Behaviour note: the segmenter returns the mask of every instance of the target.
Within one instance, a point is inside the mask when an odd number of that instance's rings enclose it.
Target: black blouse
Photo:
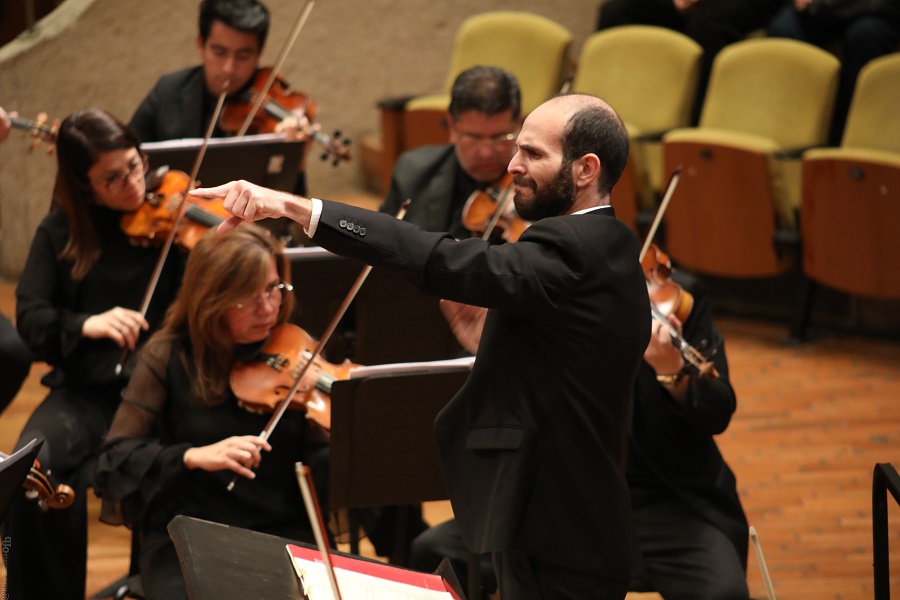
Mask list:
[[[132,379],[125,391],[99,460],[94,487],[103,500],[102,520],[143,530],[162,530],[175,515],[184,515],[260,531],[277,532],[308,529],[309,525],[293,466],[328,444],[325,440],[311,431],[304,414],[289,409],[269,439],[273,451],[264,453],[254,480],[240,477],[232,492],[226,489],[235,474],[229,470],[213,472],[185,469],[182,459],[187,448],[209,445],[235,435],[257,435],[266,427],[270,414],[253,414],[240,407],[231,392],[220,404],[211,407],[200,405],[192,395],[190,369],[182,356],[185,342],[155,338],[142,350]]]
[[[120,228],[121,212],[93,205],[90,212],[103,251],[83,279],[76,281],[71,276],[73,261],[58,259],[69,238],[69,224],[65,212],[57,208],[46,216],[37,229],[17,290],[17,328],[37,360],[44,361],[55,367],[42,381],[49,387],[113,384],[124,385],[133,366],[134,352],[119,377],[114,373],[123,351],[112,339],[89,339],[82,336],[82,327],[87,318],[118,306],[139,311],[160,253],[159,248],[135,246]],[[151,330],[142,334],[143,341],[159,326],[180,285],[185,257],[174,248],[168,257],[146,314]]]

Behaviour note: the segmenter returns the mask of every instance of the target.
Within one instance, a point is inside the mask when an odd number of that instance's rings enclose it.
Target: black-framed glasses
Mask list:
[[[117,194],[123,190],[127,181],[136,182],[146,173],[148,166],[148,162],[146,157],[142,157],[139,161],[133,162],[125,173],[114,173],[105,177],[100,183],[107,191],[113,194]]]
[[[286,294],[293,290],[293,285],[286,283],[280,282],[266,287],[262,292],[257,294],[243,302],[237,304],[235,307],[242,311],[255,312],[259,310],[265,302],[274,307],[279,307],[282,303]]]

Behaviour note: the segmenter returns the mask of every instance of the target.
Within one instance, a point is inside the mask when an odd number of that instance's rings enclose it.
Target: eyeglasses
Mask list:
[[[146,156],[140,162],[136,162],[131,164],[125,173],[115,173],[105,177],[101,183],[107,191],[113,194],[117,194],[123,190],[127,181],[136,182],[146,173],[148,165]]]
[[[464,145],[474,146],[487,145],[494,147],[502,147],[511,143],[516,139],[517,134],[512,132],[490,136],[485,136],[466,132],[456,131],[458,142]]]
[[[280,282],[266,287],[262,292],[247,300],[236,305],[237,309],[247,312],[255,312],[259,310],[265,302],[274,307],[278,307],[282,304],[285,294],[293,291],[293,285],[286,283]]]

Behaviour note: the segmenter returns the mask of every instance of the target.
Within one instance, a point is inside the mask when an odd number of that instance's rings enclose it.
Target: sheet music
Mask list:
[[[475,356],[454,359],[390,364],[357,367],[350,370],[348,374],[349,379],[366,377],[371,375],[422,372],[433,373],[438,372],[471,369],[475,360]]]
[[[340,568],[334,568],[335,573],[343,596],[357,600],[452,600],[453,596],[449,592],[426,589]],[[310,561],[291,556],[297,574],[300,579],[304,595],[310,600],[331,600],[331,591],[324,563]]]

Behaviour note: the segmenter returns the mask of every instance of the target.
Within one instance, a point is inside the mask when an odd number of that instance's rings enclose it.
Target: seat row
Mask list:
[[[702,48],[685,35],[663,28],[636,25],[612,28],[593,34],[584,45],[571,79],[568,55],[572,34],[551,20],[528,13],[501,11],[469,17],[459,29],[444,94],[385,103],[382,107],[386,182],[396,157],[403,150],[427,143],[447,143],[446,112],[451,84],[459,72],[478,64],[496,64],[514,73],[521,82],[524,115],[568,83],[572,91],[596,94],[611,104],[625,121],[633,142],[627,168],[612,195],[618,215],[637,229],[637,215],[654,209],[667,177],[680,166],[682,175],[665,218],[665,248],[676,263],[695,272],[727,277],[766,277],[782,274],[795,264],[802,239],[802,266],[811,279],[846,292],[866,296],[900,298],[900,283],[889,274],[894,253],[889,236],[900,224],[900,54],[873,60],[860,75],[840,148],[825,148],[837,89],[840,64],[836,56],[809,44],[786,39],[753,38],[727,46],[715,59],[698,124],[689,126],[698,86]]]

